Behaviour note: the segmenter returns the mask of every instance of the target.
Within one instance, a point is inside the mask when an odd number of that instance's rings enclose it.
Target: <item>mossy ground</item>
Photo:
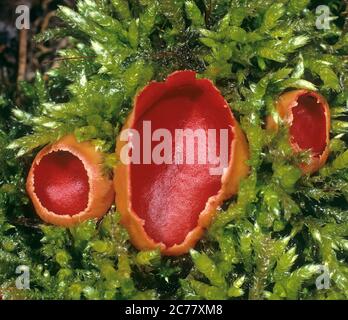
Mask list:
[[[342,1],[326,1],[332,15],[339,18],[330,20],[330,29],[317,29],[316,22],[321,13],[316,13],[318,1],[300,0],[214,0],[133,0],[79,0],[75,11],[65,7],[59,8],[58,15],[65,23],[65,27],[49,30],[38,37],[37,41],[46,41],[51,38],[69,36],[69,47],[59,52],[63,60],[44,77],[38,74],[34,83],[22,83],[21,90],[26,97],[25,104],[16,106],[3,91],[1,98],[0,135],[0,290],[4,298],[51,299],[248,299],[346,299],[348,295],[348,165],[347,134],[348,70],[347,64],[348,44],[347,24],[344,17],[345,5]],[[230,104],[249,140],[251,174],[242,184],[238,196],[225,205],[204,238],[190,254],[177,258],[161,257],[157,251],[138,252],[130,245],[126,231],[118,224],[119,217],[114,207],[98,225],[91,221],[70,229],[44,225],[36,218],[24,189],[28,168],[38,149],[68,133],[74,133],[79,140],[92,140],[97,148],[107,153],[105,168],[109,171],[116,161],[113,154],[115,139],[130,109],[136,92],[152,79],[163,80],[169,73],[180,69],[191,69],[214,81]],[[327,165],[314,176],[302,176],[296,165],[308,155],[293,156],[288,144],[287,129],[283,125],[277,134],[266,133],[264,120],[267,115],[274,114],[274,101],[282,92],[295,88],[317,90],[327,98],[332,110],[331,154]],[[15,270],[18,265],[29,265],[31,273],[31,290],[23,291],[15,289]],[[314,283],[324,265],[330,274],[330,288],[318,291]]]

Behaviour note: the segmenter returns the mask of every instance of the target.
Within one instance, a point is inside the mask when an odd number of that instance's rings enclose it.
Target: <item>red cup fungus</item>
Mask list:
[[[330,125],[330,111],[329,106],[325,98],[316,92],[305,90],[295,90],[282,94],[279,98],[277,102],[276,108],[280,118],[289,126],[290,143],[294,152],[301,152],[309,150],[311,154],[309,163],[302,163],[300,167],[304,174],[310,174],[315,172],[321,168],[325,163],[329,155]],[[267,120],[267,127],[272,130],[278,130],[278,125],[271,116]]]
[[[76,139],[72,134],[64,137],[57,142],[47,146],[39,152],[33,162],[27,179],[26,188],[37,213],[45,222],[61,226],[68,227],[89,219],[102,217],[112,205],[114,198],[113,180],[103,174],[102,163],[103,157],[90,142],[86,142],[78,143]]]
[[[116,154],[118,158],[122,158],[122,150],[131,142],[129,156],[136,153],[134,144],[138,145],[143,161],[119,161],[114,170],[114,182],[116,193],[116,204],[121,216],[121,221],[128,231],[135,247],[141,250],[160,249],[164,255],[179,255],[188,252],[202,236],[205,230],[210,224],[218,209],[224,201],[237,193],[240,180],[249,173],[247,162],[249,155],[247,142],[227,103],[213,83],[207,79],[196,79],[196,73],[192,71],[177,71],[169,76],[164,82],[152,82],[142,90],[136,98],[134,107],[126,122],[122,132],[129,129],[139,132],[140,142],[131,135],[126,139],[117,138]],[[219,133],[212,137],[216,148],[220,150],[220,162],[222,150],[226,150],[226,165],[220,174],[212,174],[212,169],[216,168],[218,162],[200,162],[196,159],[202,154],[205,160],[216,156],[214,148],[199,149],[207,145],[198,139],[194,140],[192,153],[186,153],[185,161],[178,162],[173,153],[169,157],[162,152],[170,149],[174,153],[177,147],[172,139],[167,145],[168,149],[162,145],[169,136],[177,136],[178,128],[182,132],[200,132],[209,139],[209,129]],[[148,132],[144,123],[152,127],[153,139],[150,143],[150,149],[162,157],[163,162],[149,161],[148,155],[144,156]],[[185,154],[189,147],[187,138],[186,143],[180,150]],[[156,130],[165,129],[166,134],[156,136]],[[225,140],[221,139],[221,131],[229,135]],[[196,157],[193,162],[187,161],[193,153]]]

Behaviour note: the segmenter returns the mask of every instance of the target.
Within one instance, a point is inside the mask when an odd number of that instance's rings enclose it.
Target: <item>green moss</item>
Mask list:
[[[148,299],[168,298],[201,299],[344,299],[348,298],[347,238],[348,234],[348,178],[347,135],[348,70],[346,57],[348,53],[348,40],[341,18],[331,22],[331,30],[318,30],[315,26],[315,1],[282,0],[214,1],[171,1],[79,0],[76,11],[61,6],[57,14],[66,22],[66,27],[48,31],[36,38],[42,41],[54,37],[70,36],[72,46],[58,53],[64,59],[58,67],[49,71],[47,80],[38,74],[34,83],[22,83],[22,92],[26,97],[26,104],[17,108],[4,94],[0,100],[0,289],[5,298],[52,299]],[[119,225],[119,216],[113,207],[97,227],[94,221],[86,222],[74,228],[66,229],[39,224],[24,190],[26,174],[36,150],[68,133],[74,133],[79,140],[89,140],[106,153],[105,166],[110,169],[115,162],[113,151],[116,137],[131,107],[135,94],[152,79],[161,80],[176,69],[195,69],[200,76],[212,79],[229,102],[249,141],[251,173],[241,184],[238,197],[229,202],[217,216],[204,238],[190,254],[177,258],[161,257],[158,251],[138,252],[129,244],[127,232]],[[301,177],[297,164],[309,155],[293,156],[288,143],[287,129],[281,122],[278,134],[266,133],[264,120],[267,115],[274,114],[274,101],[285,89],[302,88],[320,91],[328,100],[332,109],[331,154],[327,164],[317,175]],[[22,264],[29,265],[31,273],[31,291],[14,290],[15,269]],[[320,266],[327,266],[331,279],[329,289],[316,290],[315,280],[320,274]],[[339,0],[328,1],[332,13],[339,16],[345,9]],[[16,119],[9,116],[10,109]]]

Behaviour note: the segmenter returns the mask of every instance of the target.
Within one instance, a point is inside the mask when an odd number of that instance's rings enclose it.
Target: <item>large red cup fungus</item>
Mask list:
[[[103,158],[102,154],[96,151],[95,147],[89,142],[78,143],[76,139],[72,134],[64,137],[57,142],[46,147],[38,153],[31,167],[27,180],[27,191],[32,201],[38,215],[46,222],[61,226],[69,227],[85,220],[92,218],[100,218],[105,214],[112,204],[114,199],[114,191],[112,181],[113,180],[103,174],[102,164]]]
[[[132,242],[139,250],[146,250],[160,248],[164,255],[178,255],[188,252],[202,236],[205,230],[210,224],[219,206],[227,199],[237,193],[240,180],[248,174],[249,169],[246,163],[248,159],[248,146],[245,138],[227,103],[212,82],[207,79],[197,79],[194,71],[178,71],[169,76],[165,82],[152,82],[136,97],[135,105],[122,131],[132,130],[132,134],[126,139],[119,137],[117,142],[116,153],[120,159],[125,146],[130,144],[129,157],[137,152],[135,145],[138,143],[141,161],[119,161],[114,173],[114,180],[117,207],[121,215],[121,221],[128,231]],[[220,174],[212,174],[212,169],[217,167],[217,162],[198,161],[200,155],[213,158],[218,154],[213,148],[199,149],[207,145],[194,139],[192,153],[186,153],[189,147],[187,139],[181,150],[187,157],[179,163],[173,154],[164,155],[164,149],[177,150],[177,144],[172,140],[162,150],[164,140],[177,135],[178,129],[187,132],[202,132],[209,138],[209,130],[217,132],[213,139],[216,149],[220,149],[220,159],[222,150],[226,150],[226,167]],[[145,142],[153,132],[153,137],[150,146],[151,150],[163,156],[163,162],[149,161],[149,155],[145,155],[146,151]],[[221,142],[218,135],[223,131],[228,134],[228,139]],[[139,132],[140,141],[134,138],[134,132]],[[194,153],[196,157],[194,161],[187,161]],[[165,128],[166,134],[155,134]],[[149,125],[152,131],[148,132]]]
[[[303,163],[299,166],[305,174],[310,174],[320,169],[325,163],[329,155],[330,123],[330,111],[329,106],[325,98],[316,92],[305,90],[295,90],[282,94],[277,101],[277,111],[280,117],[289,127],[290,143],[295,153],[309,150],[311,154],[309,163]],[[277,130],[278,126],[274,119],[269,117],[267,123],[268,129]]]

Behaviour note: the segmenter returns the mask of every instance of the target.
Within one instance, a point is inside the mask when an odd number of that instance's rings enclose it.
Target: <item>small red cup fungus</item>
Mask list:
[[[282,94],[279,98],[276,106],[279,116],[289,127],[290,143],[294,152],[310,151],[311,155],[309,163],[301,163],[300,167],[304,174],[310,174],[315,172],[321,168],[325,163],[329,154],[330,126],[330,111],[329,106],[325,98],[316,92],[305,90],[295,90]],[[278,125],[271,116],[267,118],[267,127],[272,130],[278,130]]]
[[[26,188],[37,213],[45,222],[61,226],[68,227],[89,219],[102,217],[112,205],[114,198],[113,180],[103,174],[102,164],[103,158],[102,154],[96,151],[95,147],[89,142],[78,143],[76,139],[72,134],[64,137],[57,142],[47,146],[39,152],[33,162],[27,179]]]
[[[144,88],[136,98],[134,108],[127,120],[122,132],[129,129],[139,132],[140,141],[132,134],[126,139],[118,137],[116,151],[117,157],[122,158],[122,150],[131,142],[129,154],[137,154],[134,145],[138,143],[140,155],[146,158],[139,162],[119,161],[114,172],[114,182],[116,193],[116,204],[121,216],[121,221],[128,231],[135,247],[141,250],[160,249],[164,255],[179,255],[188,252],[202,236],[205,230],[210,224],[219,207],[226,200],[237,193],[240,180],[248,174],[249,168],[246,163],[249,157],[247,141],[224,98],[209,79],[196,79],[196,73],[192,71],[179,71],[170,75],[165,82],[153,82]],[[218,162],[196,161],[200,154],[206,156],[205,160],[216,155],[214,148],[203,149],[207,145],[198,139],[193,143],[194,147],[190,149],[188,139],[181,150],[187,157],[181,162],[172,154],[168,157],[164,151],[169,149],[175,153],[178,149],[177,141],[167,140],[167,147],[162,147],[165,139],[176,136],[181,129],[187,133],[199,130],[206,137],[211,129],[217,133],[213,138],[216,148],[220,150],[219,158],[221,162],[221,150],[226,150],[227,160],[221,173],[212,173],[211,169],[216,168]],[[159,152],[163,161],[149,161],[148,155],[144,156],[146,150],[145,142],[150,134],[143,124],[150,125],[154,136],[149,148],[155,153],[160,148],[164,153]],[[221,131],[228,134],[227,140],[221,140]],[[194,161],[187,161],[194,153],[196,157]],[[162,135],[155,132],[163,129]]]

